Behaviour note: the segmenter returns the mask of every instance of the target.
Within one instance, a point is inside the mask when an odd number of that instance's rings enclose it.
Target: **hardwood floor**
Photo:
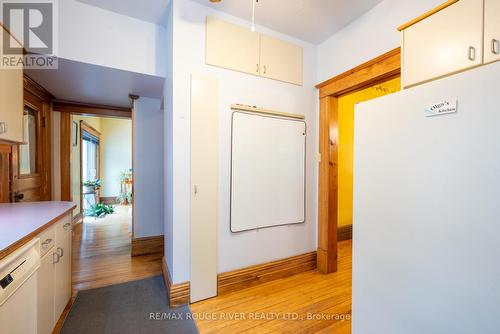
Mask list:
[[[72,272],[73,294],[75,295],[76,291],[127,282],[161,274],[161,259],[164,254],[153,254],[135,257],[131,257],[131,238],[128,229],[130,218],[128,206],[115,206],[116,213],[101,219],[85,218],[84,222],[74,227],[73,242],[73,255]]]
[[[350,318],[351,313],[352,241],[339,242],[338,272],[324,276],[317,271],[304,272],[291,277],[270,282],[257,286],[190,305],[194,316],[199,318],[196,322],[200,333],[294,333],[327,333],[344,334],[352,332]]]

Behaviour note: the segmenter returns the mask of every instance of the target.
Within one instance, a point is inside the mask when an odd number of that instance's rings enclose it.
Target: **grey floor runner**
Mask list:
[[[142,333],[153,334],[160,333],[185,334],[198,333],[195,323],[190,316],[191,312],[188,306],[171,310],[168,305],[165,286],[161,276],[117,285],[89,290],[80,291],[62,327],[61,334],[115,334]]]

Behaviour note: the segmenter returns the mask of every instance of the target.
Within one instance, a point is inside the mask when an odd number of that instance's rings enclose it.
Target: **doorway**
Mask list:
[[[348,135],[342,138],[342,134],[350,126],[341,123],[354,123],[351,115],[349,122],[343,122],[339,105],[344,97],[351,93],[358,92],[371,87],[376,87],[382,83],[398,78],[401,72],[401,49],[397,48],[372,60],[324,82],[315,87],[319,89],[320,105],[319,148],[321,157],[319,167],[318,202],[318,240],[317,263],[318,270],[326,275],[337,271],[337,245],[339,236],[352,234],[352,217],[350,223],[345,224],[344,230],[339,229],[339,205],[343,205],[342,214],[352,213],[352,193],[347,192],[343,202],[339,202],[340,196],[345,195],[340,193],[339,175],[352,169],[352,143],[350,147],[351,155],[349,159],[349,149],[345,150],[345,146],[341,147],[343,141],[348,144],[354,133],[352,129],[347,131]],[[352,175],[351,180],[344,183],[352,189]],[[351,198],[350,203],[346,203],[345,198]],[[383,96],[384,88],[380,88]],[[349,222],[349,218],[342,218]],[[339,164],[343,161],[343,166]],[[341,191],[346,192],[345,188]]]

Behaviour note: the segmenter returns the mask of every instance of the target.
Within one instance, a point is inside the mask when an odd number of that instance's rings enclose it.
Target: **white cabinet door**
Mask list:
[[[55,269],[54,256],[55,248],[52,247],[41,260],[41,264],[38,273],[38,294],[37,292],[38,300],[37,299],[38,307],[38,320],[37,327],[38,329],[37,334],[51,334],[56,320],[54,314],[54,295],[55,287],[54,283],[55,275]]]
[[[207,17],[206,32],[206,64],[248,73],[258,75],[259,71],[259,52],[260,34],[251,31],[249,27],[243,27],[231,24],[217,19],[213,17]]]
[[[296,45],[264,35],[261,35],[261,39],[260,74],[264,77],[282,81],[299,85],[302,85],[303,79],[303,52],[302,48]]]
[[[456,3],[423,20],[409,27],[403,31],[402,85],[406,87],[434,79],[482,64],[483,46],[483,0],[461,0]]]
[[[484,29],[484,59],[485,63],[489,63],[500,59],[500,0],[485,0]]]
[[[24,106],[23,93],[23,69],[21,65],[14,68],[12,67],[7,68],[0,67],[0,140],[4,140],[14,142],[23,142],[23,110]],[[3,48],[3,38],[0,38],[0,48]],[[0,26],[0,32],[2,32],[1,37],[3,37],[3,27]],[[12,40],[15,44],[15,40]]]
[[[55,299],[54,312],[56,321],[60,317],[71,297],[71,229],[71,217],[69,214],[56,224],[56,246],[55,250],[57,257],[55,268]]]

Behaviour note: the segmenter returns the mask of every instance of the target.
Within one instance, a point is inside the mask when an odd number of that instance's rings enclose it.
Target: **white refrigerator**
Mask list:
[[[465,333],[500,334],[500,63],[495,63],[358,105],[355,112],[353,254],[353,281],[352,334],[458,334]]]

